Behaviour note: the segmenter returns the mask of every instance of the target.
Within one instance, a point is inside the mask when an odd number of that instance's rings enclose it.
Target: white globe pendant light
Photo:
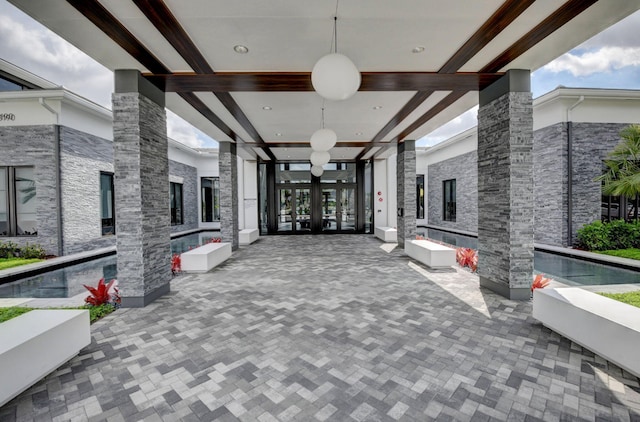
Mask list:
[[[312,165],[315,166],[322,166],[326,164],[330,161],[330,156],[329,152],[325,151],[315,151],[311,153],[310,160]]]
[[[315,151],[328,151],[336,145],[337,140],[337,136],[335,132],[330,129],[324,128],[318,130],[314,132],[310,139],[311,148]]]
[[[311,76],[312,84],[316,92],[323,97],[329,100],[346,100],[355,94],[359,89],[361,82],[361,77],[360,73],[352,61],[344,55],[337,53],[333,53],[324,56],[317,61],[313,68]]]
[[[311,173],[313,176],[320,177],[323,173],[324,170],[322,166],[318,166],[314,165],[311,168]]]

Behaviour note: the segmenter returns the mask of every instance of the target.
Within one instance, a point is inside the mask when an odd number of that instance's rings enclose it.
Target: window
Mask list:
[[[419,219],[424,219],[424,175],[417,175],[416,180],[416,192],[417,198],[416,205],[417,203],[416,218]]]
[[[183,225],[183,185],[178,183],[170,182],[170,196],[171,218],[171,225]]]
[[[443,220],[456,222],[456,180],[454,179],[443,181]]]
[[[100,172],[100,189],[101,219],[102,235],[111,235],[115,234],[114,189],[114,178],[112,173]]]
[[[33,236],[37,235],[37,205],[35,175],[34,167],[0,167],[0,236]]]
[[[202,177],[201,182],[202,222],[212,222],[220,220],[219,191],[219,177]]]

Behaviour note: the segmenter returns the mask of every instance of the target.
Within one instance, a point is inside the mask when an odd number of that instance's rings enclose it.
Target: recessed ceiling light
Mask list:
[[[356,136],[360,136],[364,134],[361,132],[356,132],[355,134]]]
[[[382,108],[382,106],[381,106],[377,105],[379,106],[374,106],[373,108],[374,110],[378,110]]]
[[[237,45],[233,48],[235,52],[240,54],[244,54],[248,53],[249,49],[245,46],[243,45]]]
[[[421,53],[425,51],[425,47],[421,46],[417,46],[412,49],[412,53]]]
[[[280,137],[282,136],[282,133],[276,133],[275,136]]]
[[[264,110],[268,110],[266,111],[271,110],[272,110],[272,107],[268,106],[263,106],[262,109]]]

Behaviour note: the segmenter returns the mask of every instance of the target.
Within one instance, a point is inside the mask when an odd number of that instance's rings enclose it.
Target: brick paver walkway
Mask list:
[[[372,236],[267,236],[250,246],[242,247],[226,263],[207,274],[177,277],[172,283],[172,293],[145,308],[120,310],[92,326],[93,343],[68,363],[0,409],[0,420],[184,421],[305,421],[588,420],[640,420],[640,391],[638,379],[545,328],[531,317],[531,304],[506,300],[478,287],[477,277],[461,270],[431,271],[413,263],[400,250],[384,251],[385,246]]]

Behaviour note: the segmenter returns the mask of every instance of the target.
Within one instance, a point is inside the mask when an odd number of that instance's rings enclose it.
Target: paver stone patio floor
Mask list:
[[[171,283],[172,292],[143,309],[121,309],[92,326],[92,343],[79,355],[0,409],[0,420],[163,421],[370,421],[601,420],[640,421],[640,389],[638,379],[546,328],[531,317],[531,303],[510,301],[478,287],[477,276],[460,269],[433,271],[411,261],[402,251],[367,235],[307,236],[270,236],[235,251],[231,259],[207,274],[177,276]]]

